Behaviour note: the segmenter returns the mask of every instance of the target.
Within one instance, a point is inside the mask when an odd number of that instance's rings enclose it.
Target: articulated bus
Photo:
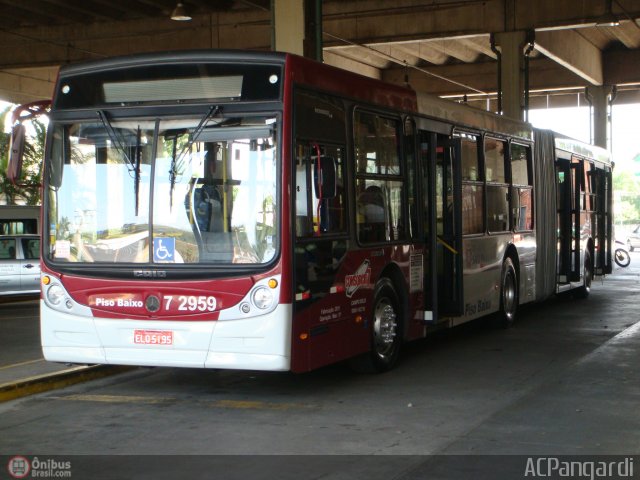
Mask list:
[[[433,330],[492,314],[502,325],[512,324],[520,306],[566,290],[583,297],[589,294],[593,277],[611,273],[612,165],[606,151],[525,124],[361,76],[290,54],[231,51],[192,51],[115,58],[61,68],[52,103],[44,169],[41,328],[45,359],[58,362],[243,369],[302,372],[347,359],[366,371],[385,371],[394,365],[404,342],[423,337]]]

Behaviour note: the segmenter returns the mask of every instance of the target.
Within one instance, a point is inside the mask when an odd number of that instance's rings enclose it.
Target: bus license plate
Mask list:
[[[173,331],[142,330],[134,330],[134,344],[155,345],[173,345]]]

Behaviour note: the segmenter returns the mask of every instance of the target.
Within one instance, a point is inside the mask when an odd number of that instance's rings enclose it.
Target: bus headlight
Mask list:
[[[266,287],[262,286],[255,289],[252,296],[252,300],[255,306],[260,309],[263,310],[267,309],[271,307],[273,302],[273,295],[271,291]]]
[[[65,290],[59,285],[55,284],[47,289],[47,299],[52,305],[57,306],[61,304],[65,297]]]

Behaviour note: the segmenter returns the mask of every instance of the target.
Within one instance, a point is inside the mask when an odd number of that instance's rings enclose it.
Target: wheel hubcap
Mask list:
[[[516,297],[516,291],[515,282],[513,274],[510,271],[505,278],[505,282],[503,294],[503,301],[504,311],[505,315],[509,318],[513,317],[515,311]]]
[[[375,341],[377,353],[381,356],[386,356],[393,348],[396,336],[397,322],[397,316],[393,306],[387,299],[382,299],[376,306],[374,320],[374,329]]]

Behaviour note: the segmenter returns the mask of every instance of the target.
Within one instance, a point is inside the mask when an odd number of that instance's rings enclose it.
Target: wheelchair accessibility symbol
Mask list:
[[[153,243],[153,252],[154,262],[175,262],[175,238],[166,237],[164,238],[154,238]]]

